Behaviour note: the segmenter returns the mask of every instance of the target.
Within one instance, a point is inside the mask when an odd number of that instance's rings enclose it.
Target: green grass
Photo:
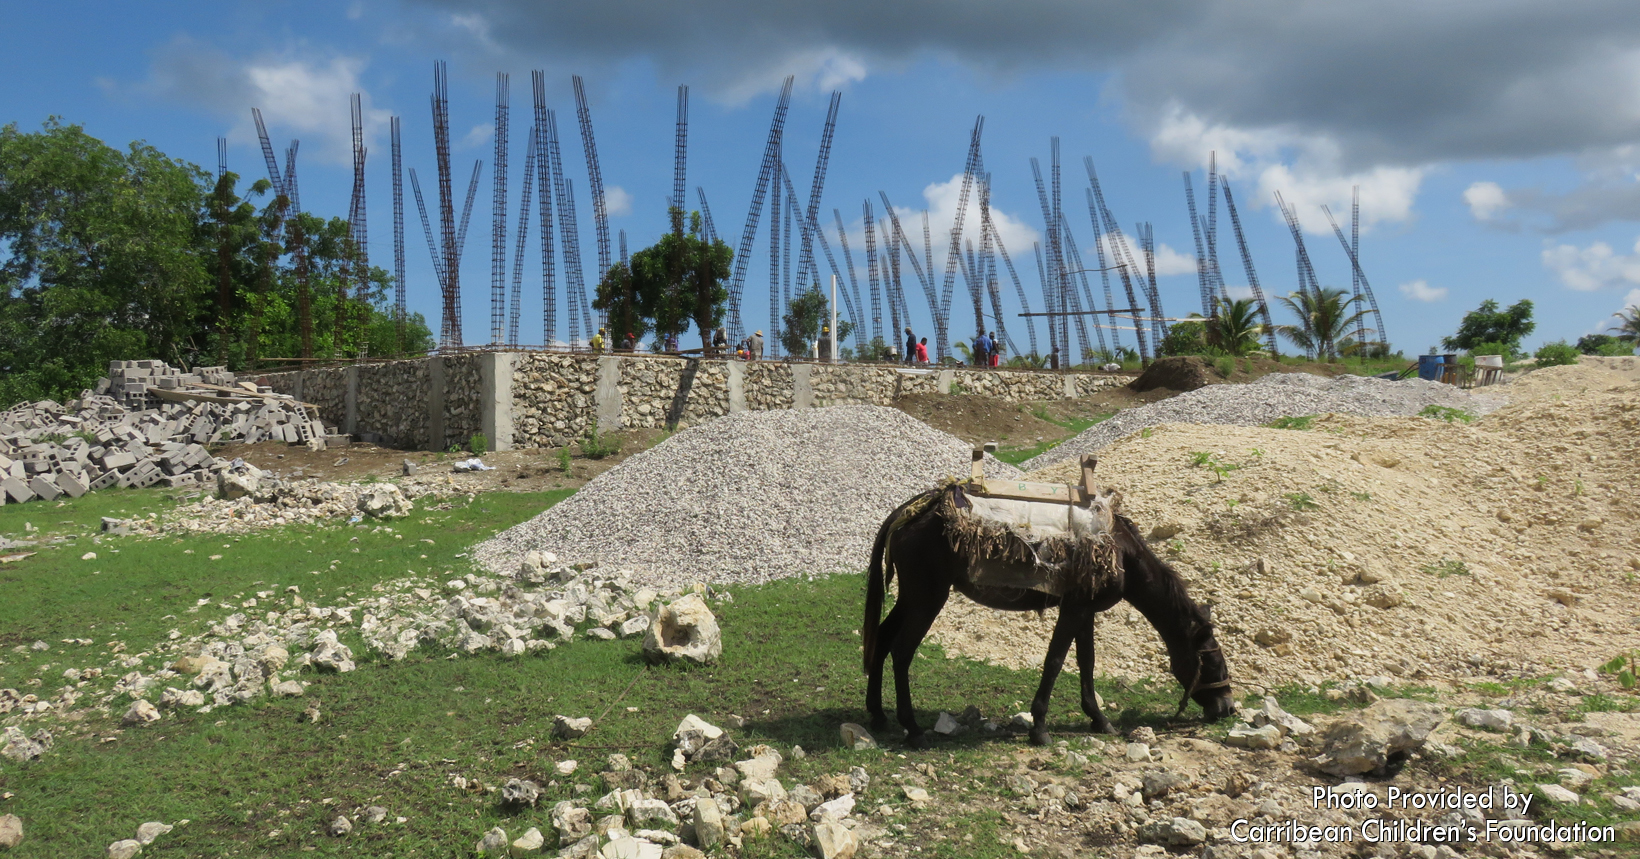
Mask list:
[[[70,665],[84,667],[105,662],[108,642],[118,640],[135,653],[162,639],[172,627],[187,633],[205,626],[200,614],[188,614],[201,598],[220,603],[237,595],[298,585],[305,599],[368,588],[376,582],[405,577],[409,570],[440,573],[466,563],[461,557],[473,542],[535,514],[570,494],[568,490],[543,493],[488,493],[470,504],[460,499],[447,510],[427,510],[434,500],[424,500],[413,515],[390,523],[393,533],[368,525],[333,524],[280,527],[245,536],[105,537],[94,543],[103,516],[130,518],[175,507],[159,489],[91,493],[72,501],[0,507],[0,533],[13,538],[72,537],[59,545],[43,541],[36,555],[0,568],[0,684],[17,689],[44,664],[53,664],[48,683]],[[47,641],[50,651],[15,653],[14,647]],[[64,638],[90,638],[96,643],[88,647],[62,644]],[[26,533],[23,522],[33,523],[40,530]],[[98,554],[95,560],[80,560],[88,550]]]
[[[1417,414],[1420,416],[1452,422],[1471,423],[1477,418],[1473,413],[1464,410],[1436,405],[1427,405]]]
[[[1282,417],[1266,424],[1268,428],[1303,431],[1311,429],[1317,416],[1313,415]]]
[[[1037,418],[1067,430],[1067,434],[1060,439],[1046,440],[1029,446],[1013,448],[999,447],[994,456],[1000,460],[1016,466],[1057,446],[1064,441],[1078,434],[1115,414],[1114,412],[1098,415],[1091,418],[1071,417],[1061,419],[1050,416],[1044,408],[1037,408],[1031,413]]]
[[[1437,562],[1423,565],[1420,569],[1423,573],[1443,578],[1458,576],[1470,576],[1471,572],[1465,563],[1456,559],[1444,558]]]
[[[484,831],[499,824],[515,835],[530,826],[547,826],[545,807],[571,797],[590,803],[605,791],[597,775],[608,753],[620,751],[657,777],[669,770],[669,736],[690,711],[727,728],[730,713],[750,720],[732,733],[740,744],[803,745],[809,756],[782,765],[788,783],[865,765],[875,780],[864,802],[901,808],[907,843],[927,843],[926,856],[1006,856],[995,760],[1023,742],[1017,737],[936,739],[936,752],[921,755],[942,768],[972,768],[976,778],[934,788],[954,816],[940,817],[907,808],[888,776],[909,765],[896,748],[897,727],[881,734],[889,749],[857,752],[838,748],[838,724],[865,721],[858,635],[863,575],[732,589],[733,601],[718,605],[725,657],[710,668],[651,667],[640,661],[638,641],[580,642],[516,660],[489,655],[455,659],[420,650],[401,663],[379,663],[353,641],[361,668],[347,675],[304,675],[313,684],[302,699],[263,699],[202,715],[184,711],[152,726],[125,729],[96,710],[74,725],[59,726],[56,748],[28,767],[0,760],[0,791],[13,793],[4,809],[23,818],[29,834],[15,857],[57,856],[128,838],[142,821],[191,819],[150,848],[157,855],[465,855]],[[257,588],[299,583],[305,596],[356,590],[415,571],[462,569],[470,542],[534,515],[566,493],[500,494],[442,511],[422,511],[392,526],[404,536],[345,526],[270,530],[243,537],[103,541],[97,562],[79,561],[86,539],[4,568],[0,626],[17,642],[85,635],[95,623],[96,657],[75,660],[81,666],[107,662],[102,643],[117,637],[136,651],[214,611],[185,612],[206,594],[215,602]],[[1038,676],[945,656],[927,643],[913,669],[914,695],[925,727],[941,709],[958,712],[971,703],[998,721],[1027,707]],[[80,533],[106,514],[132,514],[167,504],[156,492],[99,494],[70,504],[0,509],[0,525],[8,534],[29,520]],[[1169,729],[1177,689],[1169,678],[1153,683],[1100,682],[1108,714],[1122,731],[1143,724]],[[450,780],[457,775],[493,786],[517,775],[546,786],[542,810],[504,814],[492,795],[459,791]],[[407,823],[357,827],[345,841],[320,835],[328,820],[373,803]],[[1087,729],[1069,678],[1054,700],[1049,729],[1073,739]],[[550,740],[550,719],[557,713],[600,719],[590,734],[569,745]],[[2,652],[10,686],[44,661],[63,667],[61,644],[43,655]],[[776,838],[747,855],[799,855]],[[573,757],[582,767],[574,777],[557,776],[553,764]],[[324,717],[316,725],[300,719],[309,702],[318,702]],[[947,843],[941,826],[952,821],[970,828]]]
[[[1320,509],[1320,505],[1306,492],[1297,492],[1295,493],[1287,493],[1285,497],[1292,509],[1301,512],[1311,511]]]

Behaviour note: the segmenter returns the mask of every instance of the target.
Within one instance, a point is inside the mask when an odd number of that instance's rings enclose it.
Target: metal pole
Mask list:
[[[831,274],[831,322],[830,331],[833,340],[830,361],[837,364],[840,360],[840,340],[837,325],[837,274]]]

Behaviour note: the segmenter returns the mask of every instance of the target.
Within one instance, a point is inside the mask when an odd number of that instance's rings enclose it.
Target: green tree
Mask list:
[[[726,284],[734,251],[721,241],[708,242],[701,234],[701,218],[698,212],[691,213],[688,231],[682,230],[682,212],[674,208],[671,212],[674,228],[651,246],[631,255],[629,265],[613,267],[597,290],[594,308],[608,312],[617,339],[630,331],[638,339],[651,330],[662,336],[685,333],[693,321],[705,347],[709,346],[713,330],[722,324],[728,298]]]
[[[1238,299],[1233,301],[1215,300],[1213,315],[1204,322],[1203,339],[1206,346],[1233,356],[1241,356],[1259,350],[1263,327],[1259,322],[1256,302],[1250,299]]]
[[[1640,305],[1632,305],[1612,315],[1621,321],[1613,328],[1617,332],[1613,335],[1615,340],[1632,346],[1640,345]]]
[[[1159,354],[1166,356],[1199,355],[1206,351],[1204,319],[1197,314],[1193,315],[1169,326],[1167,333],[1158,347]]]
[[[1523,299],[1501,312],[1495,300],[1487,299],[1475,310],[1465,314],[1455,335],[1441,339],[1441,343],[1444,348],[1456,350],[1470,350],[1482,344],[1495,343],[1507,344],[1512,352],[1519,352],[1520,341],[1535,329],[1535,323],[1532,318],[1533,305],[1530,300]]]
[[[822,327],[830,324],[829,301],[817,286],[812,286],[806,291],[793,297],[782,319],[781,344],[787,355],[808,356],[810,347],[820,336]],[[838,335],[835,342],[840,343],[847,338],[853,329],[852,322],[841,318],[838,323]]]
[[[201,330],[210,280],[199,247],[206,175],[199,168],[170,158],[140,141],[123,153],[54,118],[40,132],[24,133],[14,123],[0,129],[0,288],[0,401],[70,395],[94,384],[111,360],[144,355],[178,362],[192,333]]]
[[[1347,334],[1368,311],[1361,310],[1351,313],[1351,306],[1359,302],[1363,296],[1345,297],[1344,289],[1322,288],[1318,295],[1305,291],[1297,292],[1278,298],[1298,319],[1298,323],[1277,326],[1277,331],[1312,356],[1321,360],[1330,360],[1355,351],[1363,344],[1356,344]]]

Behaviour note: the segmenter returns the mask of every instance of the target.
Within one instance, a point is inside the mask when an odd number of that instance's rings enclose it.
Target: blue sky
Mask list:
[[[350,3],[40,3],[11,10],[1,60],[0,120],[30,130],[54,114],[117,147],[141,138],[174,156],[214,168],[216,135],[228,135],[230,168],[252,179],[265,175],[249,112],[260,106],[278,148],[300,137],[303,206],[319,215],[345,215],[350,188],[348,94],[362,93],[367,115],[369,226],[373,262],[393,259],[387,116],[402,116],[406,162],[431,186],[434,164],[429,103],[434,60],[449,61],[455,171],[462,184],[475,158],[486,163],[462,270],[465,342],[489,341],[491,125],[496,71],[512,74],[511,224],[516,223],[532,68],[545,70],[577,196],[583,261],[593,273],[596,255],[586,169],[575,128],[570,74],[586,76],[613,230],[626,230],[633,249],[650,243],[666,226],[676,85],[691,84],[689,188],[705,187],[720,234],[737,244],[781,78],[797,75],[784,152],[795,186],[806,196],[830,90],[844,92],[820,220],[840,209],[862,270],[861,201],[885,191],[913,234],[930,208],[940,270],[970,127],[985,115],[984,156],[994,182],[992,205],[1032,301],[1042,308],[1030,243],[1044,232],[1028,159],[1048,160],[1050,137],[1061,138],[1065,206],[1087,265],[1093,265],[1082,157],[1095,159],[1108,204],[1125,229],[1149,220],[1162,252],[1161,298],[1170,317],[1200,308],[1180,171],[1189,169],[1202,196],[1209,150],[1232,182],[1265,292],[1283,295],[1297,287],[1292,240],[1272,201],[1276,190],[1297,207],[1322,284],[1348,287],[1350,266],[1319,209],[1347,213],[1351,187],[1362,186],[1362,257],[1395,347],[1415,355],[1453,331],[1461,315],[1484,299],[1535,301],[1539,326],[1528,345],[1604,330],[1613,312],[1640,301],[1640,28],[1640,9],[1624,3],[1313,3],[1174,0],[1137,7],[1101,2],[752,4],[731,0],[659,5],[628,0],[580,5],[519,0],[360,0]],[[407,202],[408,302],[437,325],[438,292],[413,202]],[[768,327],[767,214],[744,285],[746,327]],[[542,342],[539,254],[534,236],[526,260],[523,342]],[[1247,283],[1221,210],[1220,259],[1231,288]],[[966,339],[973,323],[959,277],[951,338]],[[907,282],[914,327],[932,333],[919,287]],[[1007,313],[1019,310],[1005,281]]]

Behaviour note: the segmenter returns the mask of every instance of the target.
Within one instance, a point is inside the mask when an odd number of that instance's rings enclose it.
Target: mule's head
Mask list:
[[[1172,671],[1187,691],[1181,703],[1181,712],[1187,700],[1194,700],[1203,710],[1205,719],[1213,721],[1232,715],[1235,709],[1227,663],[1217,641],[1210,607],[1193,606],[1186,628],[1186,641],[1171,653]]]

